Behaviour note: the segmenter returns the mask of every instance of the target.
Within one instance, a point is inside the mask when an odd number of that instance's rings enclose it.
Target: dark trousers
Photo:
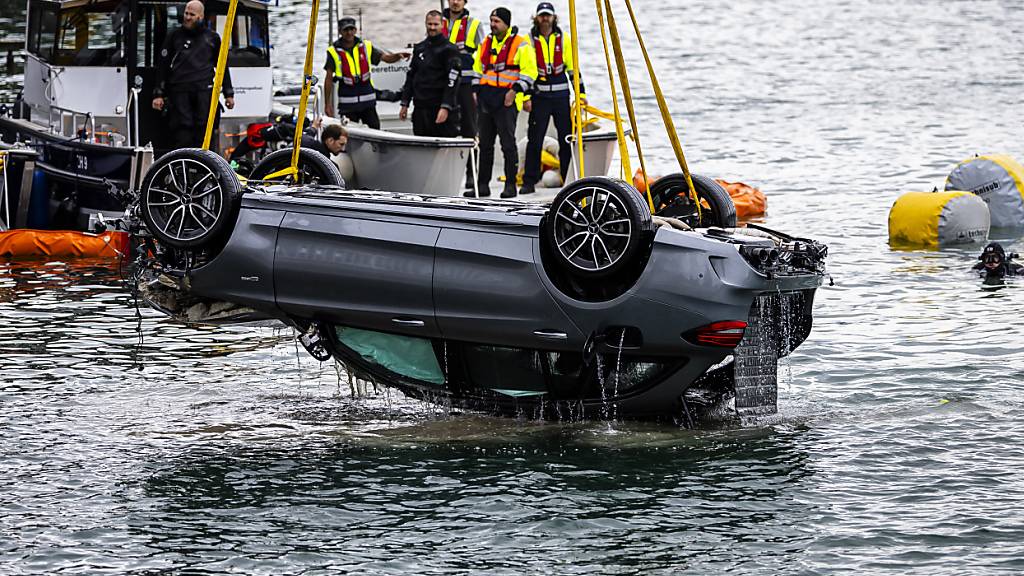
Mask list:
[[[540,97],[535,95],[532,99],[532,110],[529,116],[528,133],[528,142],[525,155],[524,184],[535,184],[540,180],[541,156],[544,138],[549,124],[549,119],[553,119],[559,145],[558,155],[563,182],[567,174],[572,157],[572,151],[571,144],[565,140],[571,132],[571,112],[569,94],[567,90],[563,96],[549,97]]]
[[[168,95],[168,119],[171,136],[171,144],[173,149],[193,147],[201,147],[204,139],[210,107],[211,90],[173,90]],[[214,133],[211,139],[211,147],[216,150],[218,146],[216,130],[219,117],[219,110],[214,123]]]
[[[351,121],[360,122],[369,127],[375,129],[380,129],[380,122],[375,105],[355,110],[343,110],[339,108],[339,115],[347,118]]]
[[[473,89],[471,83],[462,83],[458,86],[457,93],[457,97],[460,115],[459,135],[471,139],[476,137],[478,132],[476,103],[473,98]],[[467,160],[466,179],[467,185],[473,181],[473,160],[472,156]]]
[[[478,109],[478,123],[480,146],[478,189],[480,194],[489,194],[489,187],[494,159],[495,136],[499,139],[504,161],[505,188],[514,187],[518,170],[518,153],[515,140],[515,131],[518,112],[516,106],[504,107],[501,102],[492,103],[481,97]]]
[[[437,114],[440,109],[440,105],[426,105],[416,102],[412,114],[413,131],[415,135],[421,136],[442,137],[454,137],[458,135],[458,112],[450,110],[448,118],[445,123],[439,124],[435,122]]]

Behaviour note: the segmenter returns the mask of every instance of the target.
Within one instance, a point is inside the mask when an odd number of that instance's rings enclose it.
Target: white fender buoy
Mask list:
[[[541,181],[542,186],[548,188],[559,188],[563,185],[561,175],[558,170],[547,170],[542,174]]]
[[[889,214],[889,242],[894,247],[914,247],[935,248],[951,245],[983,242],[987,240],[990,227],[989,209],[981,198],[969,192],[961,191],[945,191],[941,192],[910,192],[902,195],[894,203]]]
[[[1024,167],[1010,156],[1001,154],[980,156],[966,160],[957,165],[946,179],[945,190],[960,190],[969,191],[979,196],[989,206],[991,226],[997,228],[1024,228]]]
[[[338,168],[344,180],[348,183],[354,181],[354,165],[350,156],[346,152],[342,152],[333,156],[332,159]]]

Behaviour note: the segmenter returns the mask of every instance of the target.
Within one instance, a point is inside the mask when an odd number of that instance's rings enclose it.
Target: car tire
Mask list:
[[[196,248],[203,247],[228,233],[235,221],[243,188],[227,161],[215,153],[205,149],[187,148],[172,151],[157,159],[147,172],[141,186],[139,199],[141,216],[151,234],[160,242],[176,248]]]
[[[707,207],[700,210],[699,214],[689,192],[685,176],[681,174],[673,174],[660,178],[650,186],[653,203],[655,207],[655,215],[678,218],[694,228],[711,226],[729,228],[736,226],[736,210],[731,198],[724,188],[711,178],[691,173],[691,178],[698,197],[706,203]]]
[[[324,185],[345,188],[345,181],[337,167],[330,159],[315,150],[307,148],[300,148],[298,167],[300,175],[298,185]],[[266,181],[267,176],[291,166],[293,148],[289,147],[271,153],[264,157],[255,167],[248,178],[252,180]],[[290,176],[281,176],[273,179],[274,182],[289,183],[296,183]]]
[[[621,180],[601,176],[582,178],[563,188],[554,199],[542,226],[542,233],[553,257],[562,268],[578,279],[605,278],[631,266],[649,245],[654,229],[651,213],[643,197],[633,188]]]

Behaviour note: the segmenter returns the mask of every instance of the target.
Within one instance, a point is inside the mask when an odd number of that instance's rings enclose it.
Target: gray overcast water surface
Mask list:
[[[757,425],[700,431],[631,423],[551,423],[445,413],[392,393],[353,399],[334,369],[298,351],[290,332],[268,328],[187,328],[141,309],[115,272],[72,263],[0,264],[0,573],[241,573],[260,574],[477,573],[938,574],[1010,574],[1024,572],[1024,426],[1023,283],[987,291],[968,270],[980,248],[909,252],[889,250],[887,210],[902,192],[940,187],[955,163],[977,153],[1008,153],[1024,160],[1021,113],[1024,6],[1013,1],[636,2],[634,3],[693,171],[761,187],[769,197],[768,226],[825,240],[836,285],[817,292],[814,332],[781,368],[780,415]],[[393,49],[418,38],[423,13],[434,3],[359,2],[368,38]],[[306,3],[283,0],[272,11],[277,78],[285,82],[299,78],[305,38]],[[658,173],[672,172],[674,159],[633,47],[629,52],[647,155]],[[591,101],[609,105],[593,5],[582,2],[581,42]],[[0,30],[7,39],[21,38],[22,1],[0,5]],[[532,2],[513,0],[514,22],[525,26]],[[8,99],[21,81],[17,74],[0,77],[0,89]],[[469,2],[482,17],[494,5]]]

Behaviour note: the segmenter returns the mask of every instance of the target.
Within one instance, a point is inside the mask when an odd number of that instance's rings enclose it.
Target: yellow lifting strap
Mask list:
[[[615,55],[619,78],[622,84],[623,95],[635,143],[643,177],[646,182],[647,172],[642,148],[638,122],[637,122],[628,79],[628,74],[622,52],[620,39],[615,20],[611,7],[610,0],[604,0],[608,21],[608,30],[611,36],[613,51]],[[655,210],[650,192],[648,189],[645,196],[652,214]]]
[[[630,0],[624,0],[626,6],[646,64],[662,117],[666,131],[681,169],[685,177],[689,191],[696,205],[699,218],[701,206],[693,184],[692,180],[675,127],[659,84],[650,58],[645,46]],[[639,138],[636,144],[639,150]]]
[[[609,79],[610,89],[613,105],[613,115],[609,115],[603,111],[589,105],[585,106],[587,111],[600,117],[614,122],[621,161],[620,175],[625,179],[625,174],[632,174],[628,148],[625,138],[618,103],[618,97],[609,53],[607,37],[601,0],[594,0],[598,16],[604,55]]]
[[[304,80],[297,115],[291,162],[289,166],[264,177],[264,180],[269,180],[290,174],[295,182],[299,181],[298,163],[300,156],[301,141],[304,128],[309,93],[315,80],[312,74],[313,60],[313,50],[315,42],[315,36],[319,10],[319,0],[313,0],[308,28],[307,45],[304,63],[303,74]]]
[[[578,178],[583,178],[585,173],[584,160],[582,106],[579,96],[580,92],[580,73],[573,73],[573,80],[574,92],[576,96],[573,106],[573,112],[574,126],[573,135],[576,141],[577,149],[577,160]],[[571,39],[572,37],[572,53],[574,65],[577,71],[582,70],[579,57],[577,27],[575,0],[569,0]]]
[[[223,31],[215,74],[207,123],[202,147],[208,150],[210,149],[215,120],[219,107],[219,99],[224,75],[226,68],[228,52],[230,45],[238,0],[230,0],[229,7]]]

